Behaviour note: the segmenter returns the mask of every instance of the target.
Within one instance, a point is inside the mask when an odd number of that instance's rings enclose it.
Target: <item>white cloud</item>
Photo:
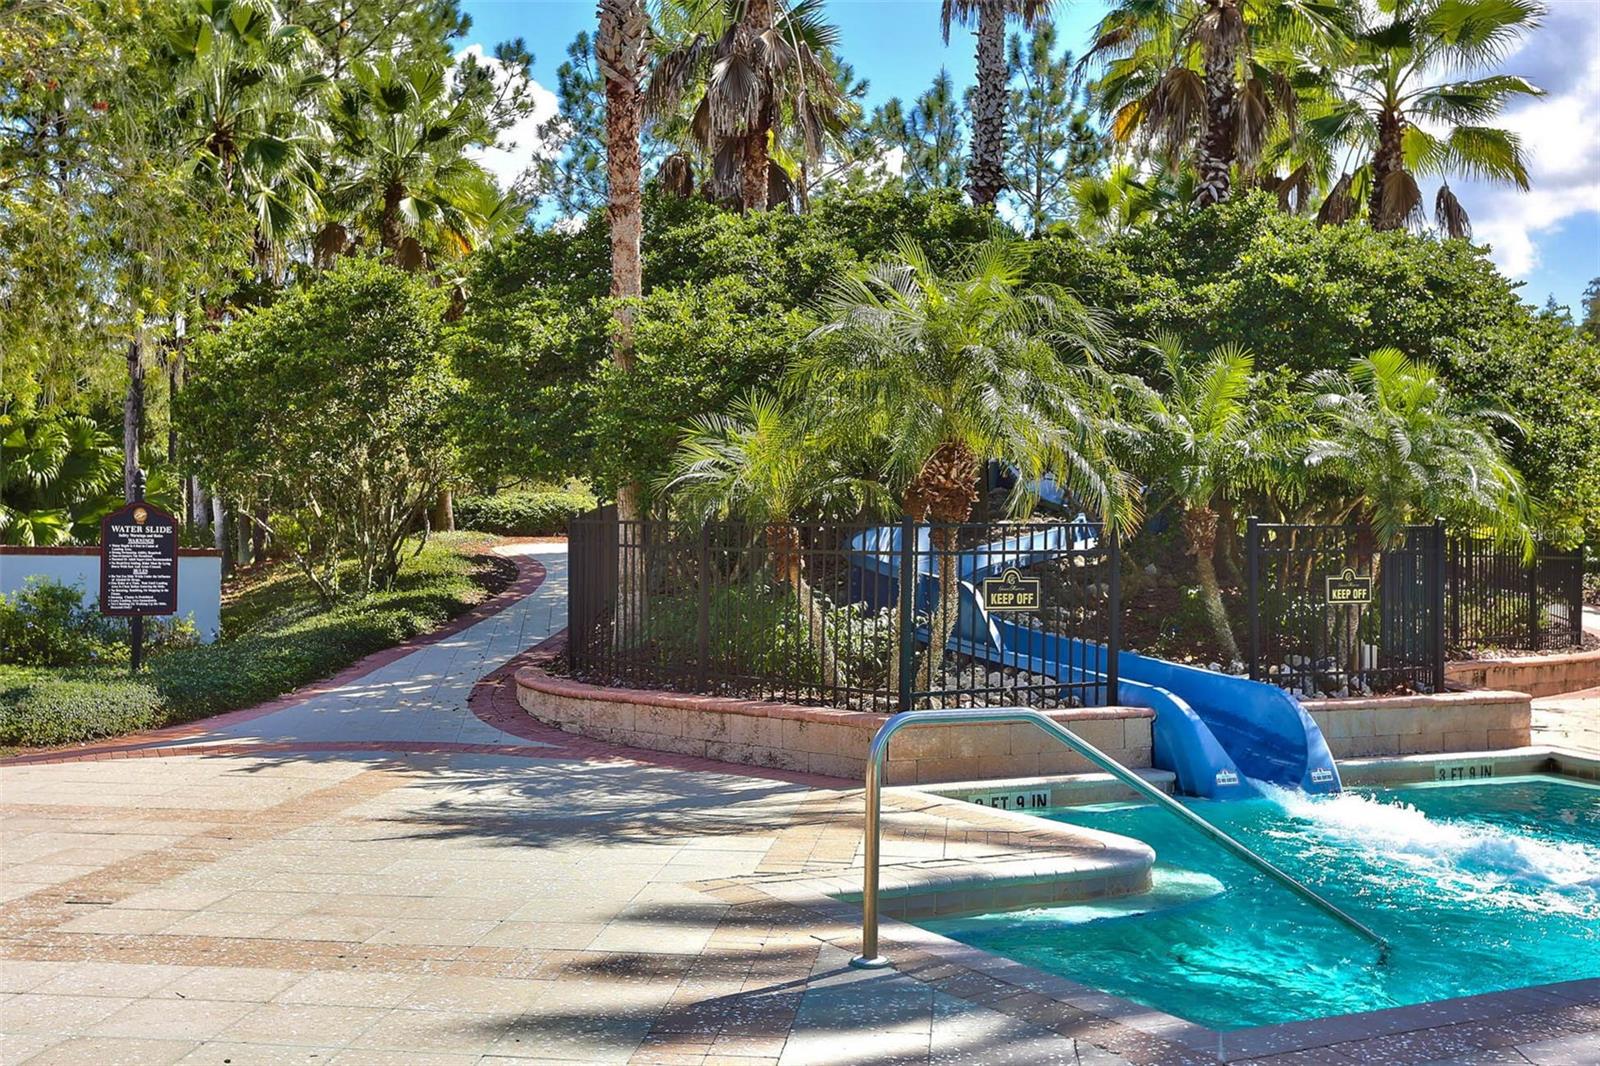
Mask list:
[[[1473,219],[1475,240],[1492,245],[1491,257],[1509,277],[1525,277],[1540,265],[1540,235],[1554,233],[1577,214],[1600,213],[1600,84],[1600,5],[1590,0],[1553,0],[1546,22],[1499,66],[1502,70],[1524,76],[1548,91],[1548,95],[1510,107],[1497,123],[1519,134],[1529,158],[1530,193],[1465,179],[1451,183]]]
[[[530,86],[534,103],[532,111],[502,132],[496,147],[473,150],[469,155],[494,175],[502,189],[510,189],[541,154],[553,154],[557,146],[542,144],[538,131],[539,126],[555,116],[559,109],[556,95],[535,81]],[[455,62],[459,63],[469,55],[492,73],[498,86],[510,75],[507,66],[487,55],[483,44],[472,44],[455,55]]]

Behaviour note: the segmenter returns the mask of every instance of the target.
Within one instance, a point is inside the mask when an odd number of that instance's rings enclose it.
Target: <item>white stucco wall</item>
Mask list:
[[[22,587],[28,578],[35,576],[81,587],[85,603],[92,604],[99,600],[99,554],[45,552],[33,553],[21,548],[8,547],[0,556],[0,593],[9,595]],[[220,632],[221,555],[180,553],[178,564],[178,614],[191,620],[204,642],[214,641]]]

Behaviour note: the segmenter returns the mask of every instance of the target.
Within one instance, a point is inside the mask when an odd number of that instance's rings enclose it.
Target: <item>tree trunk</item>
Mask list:
[[[235,558],[237,565],[242,566],[250,565],[251,555],[250,523],[246,516],[248,512],[242,503],[241,504],[234,509],[235,520],[234,525],[235,540],[234,544]]]
[[[776,574],[780,575],[797,599],[802,623],[806,630],[807,640],[817,660],[823,685],[830,690],[838,686],[838,664],[827,634],[825,615],[815,593],[805,579],[798,528],[788,523],[773,523],[766,526],[765,536]]]
[[[1198,181],[1193,200],[1196,206],[1208,206],[1224,202],[1229,198],[1232,166],[1236,152],[1238,112],[1237,91],[1237,66],[1244,35],[1242,18],[1236,0],[1208,0],[1211,31],[1205,40],[1204,54],[1206,107],[1206,125],[1197,154]]]
[[[976,63],[976,84],[973,96],[973,139],[967,189],[975,206],[992,206],[1005,185],[1004,159],[1006,118],[1008,107],[1008,73],[1004,53],[1007,0],[979,0]]]
[[[1399,113],[1386,109],[1378,115],[1378,144],[1372,160],[1372,180],[1369,192],[1369,223],[1374,230],[1383,231],[1399,229],[1403,224],[1406,213],[1395,200],[1392,179],[1404,166],[1402,147],[1405,124]]]
[[[1215,567],[1213,563],[1218,519],[1216,513],[1207,507],[1187,508],[1182,521],[1190,552],[1194,557],[1204,606],[1211,626],[1229,665],[1241,657],[1221,595]]]
[[[384,206],[380,224],[380,238],[383,250],[391,257],[396,253],[404,236],[403,228],[399,205],[406,195],[404,187],[394,183],[384,190]]]
[[[918,675],[918,687],[925,691],[931,690],[936,676],[941,671],[945,648],[958,622],[960,598],[960,576],[957,554],[958,524],[969,520],[978,495],[976,487],[980,458],[961,441],[949,441],[939,446],[924,464],[914,487],[907,492],[908,497],[925,503],[929,519],[935,524],[930,532],[930,546],[935,556],[939,596],[930,621],[930,645]]]
[[[198,476],[192,476],[186,479],[188,486],[188,496],[190,521],[195,528],[201,530],[206,530],[210,528],[209,503]]]
[[[252,524],[251,537],[251,556],[253,564],[260,565],[266,561],[266,552],[268,544],[268,523],[270,515],[268,507],[263,504],[256,507]]]
[[[649,16],[642,0],[598,0],[599,26],[595,44],[597,64],[605,84],[606,106],[605,120],[611,271],[611,294],[616,325],[611,344],[611,359],[624,373],[633,370],[634,308],[630,301],[642,295],[641,231],[642,227],[640,130],[642,121],[641,78],[649,29]],[[630,621],[617,627],[618,643],[630,643],[644,613],[644,563],[642,550],[637,544],[639,527],[629,525],[642,519],[642,487],[635,481],[618,486],[617,509],[619,522],[618,585],[618,617]]]
[[[215,494],[211,496],[213,545],[215,549],[225,554],[227,514],[222,497]]]
[[[1236,517],[1231,503],[1224,501],[1217,507],[1219,523],[1214,560],[1231,584],[1237,587],[1243,584],[1243,569],[1240,563],[1237,547],[1239,539]]]
[[[124,474],[124,500],[132,500],[140,464],[140,439],[143,425],[145,372],[143,363],[141,342],[137,337],[129,342],[126,353],[128,377],[124,401],[123,420]]]
[[[764,94],[754,107],[755,121],[743,134],[741,169],[741,206],[744,211],[765,211],[768,205],[768,170],[769,166],[768,135],[773,123],[773,101],[766,98],[763,91],[764,79],[758,74],[754,80],[753,90]],[[738,32],[742,40],[743,52],[752,57],[753,65],[759,70],[767,65],[765,40],[775,25],[775,6],[772,0],[748,0]]]
[[[453,508],[453,492],[449,486],[443,486],[440,490],[432,508],[429,523],[432,530],[439,532],[452,532],[456,529]]]

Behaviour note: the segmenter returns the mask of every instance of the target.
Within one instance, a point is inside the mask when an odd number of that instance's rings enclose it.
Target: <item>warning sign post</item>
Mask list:
[[[143,617],[177,614],[178,550],[178,523],[174,516],[143,501],[142,480],[140,476],[133,501],[102,519],[100,573],[100,612],[108,616],[131,618],[132,668],[137,673],[143,658]]]

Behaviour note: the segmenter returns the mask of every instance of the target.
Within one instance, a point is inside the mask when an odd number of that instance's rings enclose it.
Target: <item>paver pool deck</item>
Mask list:
[[[961,964],[887,931],[897,968],[857,972],[846,965],[858,937],[847,907],[812,909],[796,901],[804,883],[847,875],[860,864],[860,793],[848,783],[610,747],[541,728],[522,715],[508,689],[517,656],[564,623],[565,557],[559,545],[511,545],[526,579],[471,624],[273,706],[155,735],[12,762],[0,769],[0,1063],[430,1066],[553,1063],[763,1064],[1216,1062],[1216,1055],[1164,1039],[1103,996],[1066,1002],[1013,965]],[[1587,991],[1528,993],[1517,1010],[1486,1019],[1456,1009],[1389,1036],[1355,1038],[1252,1061],[1277,1063],[1600,1062],[1600,1008]],[[887,819],[886,858],[937,862],[1012,845],[1026,830],[948,818],[903,798]]]

